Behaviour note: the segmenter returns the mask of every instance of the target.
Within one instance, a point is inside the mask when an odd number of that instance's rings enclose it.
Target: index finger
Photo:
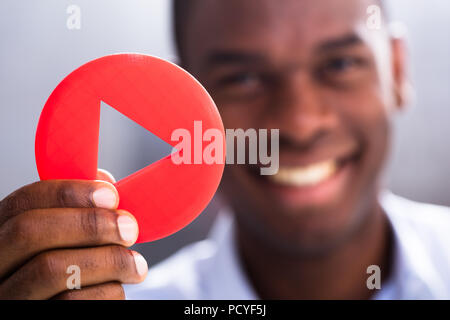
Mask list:
[[[116,209],[119,202],[119,196],[117,191],[111,183],[98,180],[93,181],[83,180],[47,180],[30,184],[15,191],[0,202],[0,224],[4,223],[9,218],[22,212],[35,209],[56,208],[89,208],[96,207],[110,209]]]

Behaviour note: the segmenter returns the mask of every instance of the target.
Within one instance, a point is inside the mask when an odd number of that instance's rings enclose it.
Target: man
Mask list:
[[[448,209],[404,200],[381,190],[380,175],[389,148],[391,116],[404,105],[406,97],[405,54],[402,39],[392,38],[385,24],[377,31],[367,27],[367,7],[381,4],[374,0],[245,0],[190,1],[180,0],[175,2],[176,35],[181,65],[193,74],[209,91],[217,104],[226,128],[280,129],[280,169],[274,176],[259,176],[259,165],[231,165],[226,167],[220,191],[230,207],[219,217],[209,239],[186,247],[172,257],[152,269],[143,284],[130,285],[145,280],[147,265],[138,253],[125,249],[137,239],[137,227],[131,212],[117,211],[117,193],[108,182],[66,181],[47,181],[26,186],[4,199],[0,205],[0,298],[64,298],[199,299],[418,299],[450,298],[450,213]],[[79,265],[83,273],[81,290],[66,290],[67,265]],[[108,180],[103,172],[98,179]]]

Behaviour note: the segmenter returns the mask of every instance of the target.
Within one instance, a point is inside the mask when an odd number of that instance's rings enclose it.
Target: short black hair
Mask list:
[[[172,0],[172,8],[173,34],[174,38],[175,48],[180,59],[183,60],[182,53],[182,42],[184,29],[189,16],[189,11],[192,10],[193,4],[196,0]],[[378,5],[380,6],[384,16],[386,17],[386,9],[385,5],[386,0],[377,0]]]

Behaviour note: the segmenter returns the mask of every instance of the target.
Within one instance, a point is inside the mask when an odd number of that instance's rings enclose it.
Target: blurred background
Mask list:
[[[117,52],[137,52],[149,54],[172,60],[175,56],[171,33],[171,0],[0,0],[0,199],[25,184],[38,180],[34,159],[34,136],[40,112],[48,96],[61,80],[74,69],[92,59]],[[450,136],[450,36],[450,0],[389,0],[390,18],[404,22],[408,30],[408,38],[412,63],[411,75],[416,93],[415,101],[406,112],[395,119],[395,136],[392,155],[386,173],[386,184],[394,193],[416,200],[450,206],[450,148],[447,141]],[[99,160],[99,167],[109,170],[118,180],[169,153],[170,147],[106,105],[102,107]],[[143,253],[151,266],[190,242],[204,238],[215,216],[217,206],[213,201],[205,212],[186,228],[172,236],[149,244],[137,245],[135,249]],[[66,9],[74,4],[80,8],[80,29],[69,29],[66,24],[70,15]]]

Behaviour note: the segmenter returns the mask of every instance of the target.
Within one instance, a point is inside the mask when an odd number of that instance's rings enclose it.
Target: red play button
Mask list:
[[[92,180],[96,179],[100,114],[100,103],[103,101],[174,147],[178,143],[170,140],[173,131],[180,128],[188,130],[194,138],[194,121],[201,124],[203,130],[213,129],[221,131],[223,140],[221,144],[225,149],[225,140],[222,121],[213,101],[204,88],[190,75],[185,71],[171,63],[154,57],[136,54],[118,54],[101,58],[87,63],[70,74],[58,85],[49,98],[42,112],[36,134],[36,163],[41,179],[87,179]],[[120,196],[119,208],[128,210],[136,217],[140,228],[138,243],[160,239],[179,230],[191,222],[207,205],[216,191],[222,175],[224,162],[216,163],[175,164],[169,156],[142,169],[119,181],[115,184]]]

